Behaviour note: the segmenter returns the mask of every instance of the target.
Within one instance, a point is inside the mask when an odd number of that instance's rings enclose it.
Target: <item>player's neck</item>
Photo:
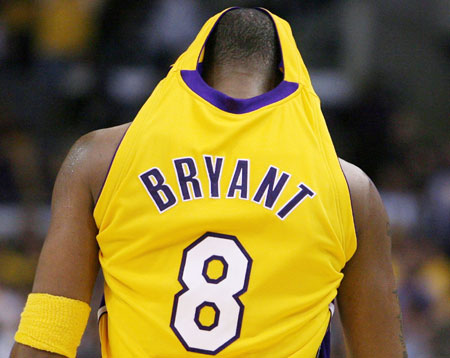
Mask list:
[[[204,75],[204,79],[211,87],[233,98],[246,99],[260,95],[269,91],[276,87],[282,79],[282,75],[274,73],[264,73],[243,68],[235,67],[234,68],[214,67]]]

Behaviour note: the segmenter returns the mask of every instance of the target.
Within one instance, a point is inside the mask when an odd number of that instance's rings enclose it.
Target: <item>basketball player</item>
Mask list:
[[[87,134],[74,145],[64,163],[54,186],[51,225],[40,259],[33,288],[21,320],[11,357],[74,357],[86,323],[94,280],[101,264],[105,279],[105,303],[100,312],[100,332],[103,357],[197,357],[213,355],[220,357],[329,357],[329,324],[336,296],[350,356],[356,358],[401,358],[407,356],[403,342],[399,308],[391,263],[388,220],[375,186],[360,169],[337,158],[320,109],[320,105],[287,23],[264,9],[231,9],[215,16],[206,23],[188,50],[178,59],[165,79],[160,83],[132,123]]]

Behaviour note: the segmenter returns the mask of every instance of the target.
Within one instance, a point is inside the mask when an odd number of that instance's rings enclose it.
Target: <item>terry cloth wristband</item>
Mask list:
[[[77,300],[46,294],[34,293],[29,295],[21,319],[18,330],[15,336],[16,342],[41,350],[59,354],[69,358],[75,358],[77,349],[79,345],[86,326],[90,311],[90,307],[87,303]]]

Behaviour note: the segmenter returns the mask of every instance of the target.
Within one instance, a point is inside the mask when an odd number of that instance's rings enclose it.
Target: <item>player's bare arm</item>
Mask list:
[[[95,203],[100,191],[114,153],[129,124],[97,131],[84,135],[74,144],[62,165],[55,183],[52,200],[52,215],[50,227],[39,260],[32,292],[37,293],[45,293],[56,296],[61,296],[85,302],[89,304],[93,288],[99,268],[98,257],[98,248],[96,240],[97,230],[92,214]],[[47,352],[16,343],[11,353],[11,358],[46,358],[63,357],[57,354]]]
[[[355,221],[358,244],[357,251],[344,269],[344,277],[339,289],[338,300],[341,319],[343,325],[349,356],[353,358],[406,358],[407,354],[402,331],[401,314],[397,294],[397,290],[391,262],[391,241],[389,235],[389,221],[377,189],[368,177],[356,166],[341,160],[342,167],[349,184]]]

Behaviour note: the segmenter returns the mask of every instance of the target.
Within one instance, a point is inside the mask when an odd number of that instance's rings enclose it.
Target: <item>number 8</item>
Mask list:
[[[244,307],[238,297],[247,290],[252,260],[246,251],[235,236],[213,233],[208,232],[194,242],[183,251],[183,256],[178,280],[184,288],[175,295],[170,326],[186,349],[189,351],[215,355],[236,340],[240,336]],[[200,312],[207,306],[214,310],[214,322],[209,325],[202,325],[200,318]],[[222,272],[218,278],[209,277],[208,269],[212,261],[220,261],[222,266]]]

